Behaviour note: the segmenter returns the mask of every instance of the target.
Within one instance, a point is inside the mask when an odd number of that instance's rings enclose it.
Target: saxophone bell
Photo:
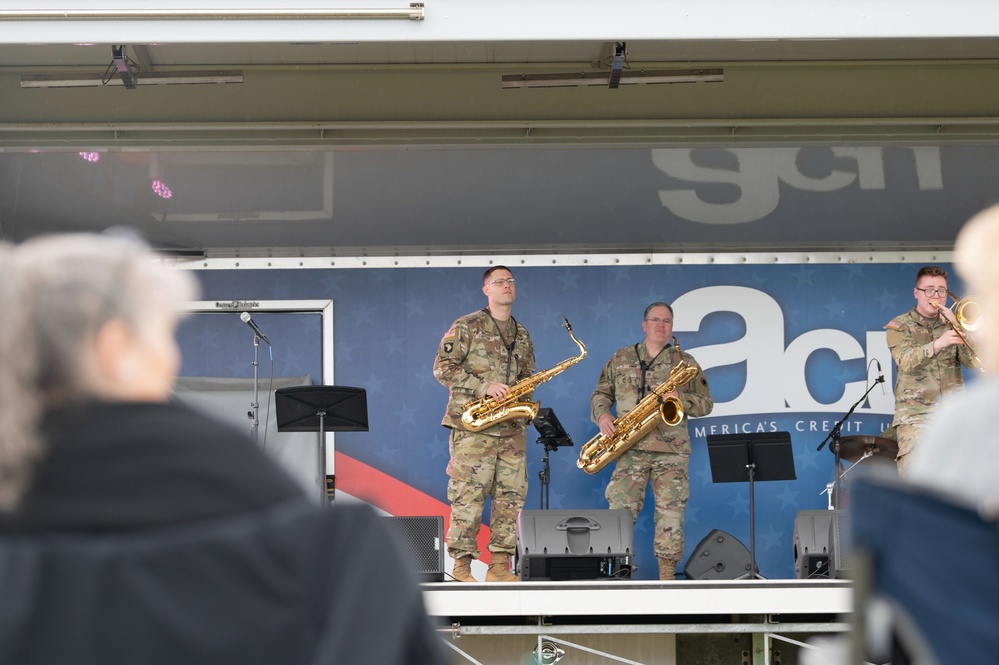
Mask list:
[[[683,419],[684,415],[684,409],[680,400],[673,396],[667,396],[662,402],[659,408],[659,414],[663,422],[668,425],[673,426],[678,425]]]

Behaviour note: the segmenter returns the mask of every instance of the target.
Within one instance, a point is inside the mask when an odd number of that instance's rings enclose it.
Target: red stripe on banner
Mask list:
[[[335,487],[350,495],[358,498],[394,516],[435,516],[439,515],[443,517],[446,531],[451,512],[449,504],[438,500],[410,486],[387,474],[342,453],[335,451]],[[480,560],[487,564],[491,561],[487,547],[490,536],[489,526],[483,525],[478,535],[477,544],[481,553]]]

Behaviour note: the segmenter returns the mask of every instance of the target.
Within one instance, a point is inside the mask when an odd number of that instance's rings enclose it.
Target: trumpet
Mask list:
[[[948,317],[943,317],[965,345],[972,357],[973,363],[979,371],[985,372],[984,365],[968,340],[966,334],[977,330],[981,317],[981,308],[978,302],[970,295],[962,299],[957,298],[952,292],[948,291],[948,295],[955,303],[949,308],[945,307],[946,299],[943,306],[935,301],[930,301],[931,305],[938,310],[949,309],[953,311],[955,321],[951,321]]]

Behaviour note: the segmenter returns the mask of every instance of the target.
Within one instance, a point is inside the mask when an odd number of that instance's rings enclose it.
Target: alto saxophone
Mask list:
[[[632,409],[614,421],[615,432],[609,437],[599,433],[582,447],[577,465],[581,469],[590,474],[595,474],[621,455],[662,423],[673,426],[679,424],[685,416],[682,401],[673,396],[664,396],[676,388],[686,384],[697,375],[698,370],[682,359],[671,371],[666,381],[655,388]]]
[[[517,418],[532,420],[537,416],[540,402],[523,401],[523,397],[529,394],[538,386],[548,381],[558,374],[585,358],[587,354],[585,346],[573,335],[571,325],[567,319],[563,317],[564,322],[563,326],[580,349],[579,355],[565,360],[548,370],[534,374],[512,385],[505,396],[500,399],[489,396],[470,401],[465,404],[461,419],[466,429],[473,432],[479,432],[493,425]]]

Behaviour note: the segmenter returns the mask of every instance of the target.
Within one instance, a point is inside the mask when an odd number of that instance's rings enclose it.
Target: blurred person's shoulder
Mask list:
[[[914,453],[910,480],[953,492],[975,504],[987,500],[992,501],[999,500],[999,458],[994,449],[994,433],[999,421],[999,415],[995,411],[995,404],[999,403],[999,376],[978,379],[964,390],[945,394],[933,410]]]

